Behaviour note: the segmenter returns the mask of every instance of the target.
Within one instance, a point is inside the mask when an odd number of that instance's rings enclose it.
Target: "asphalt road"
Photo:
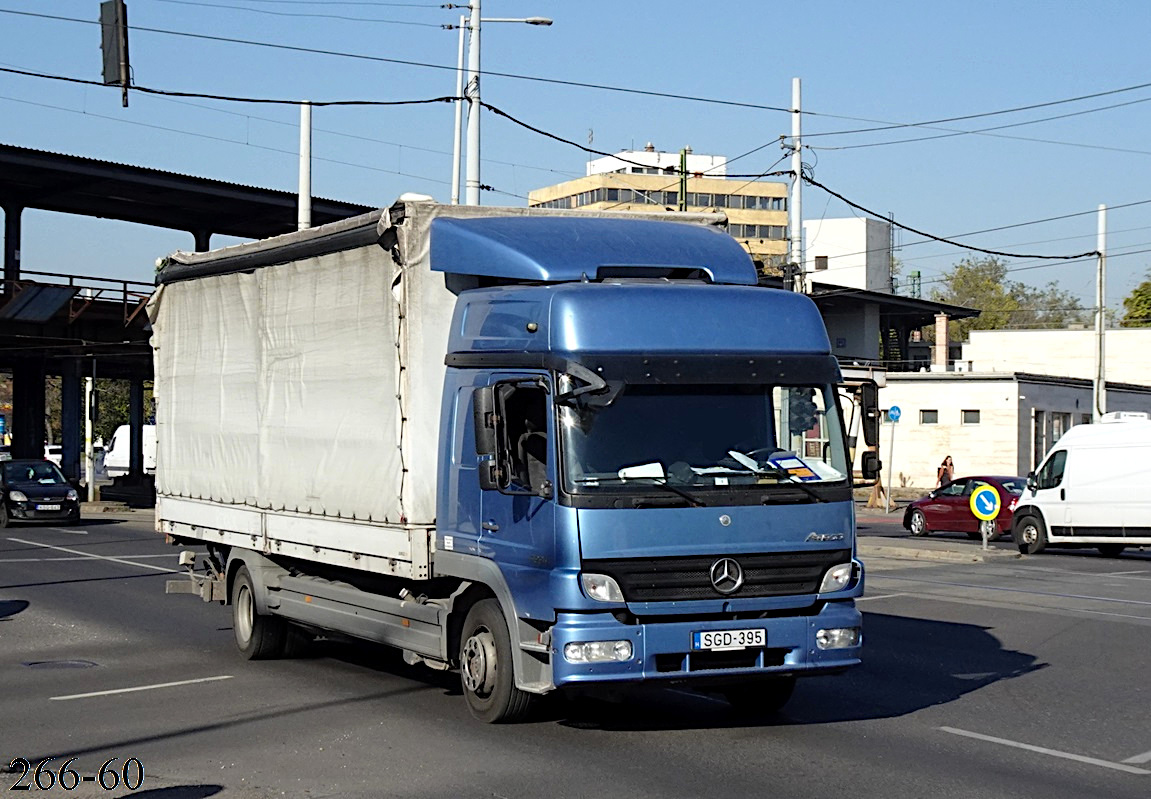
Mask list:
[[[82,781],[76,790],[47,789],[72,796],[199,797],[584,797],[596,795],[647,797],[943,797],[1142,798],[1151,794],[1151,718],[1145,665],[1151,661],[1151,557],[1139,554],[1113,559],[1073,552],[973,563],[867,557],[869,588],[865,599],[865,665],[843,676],[802,681],[790,705],[774,719],[746,719],[715,698],[663,688],[615,701],[570,700],[549,703],[534,722],[513,726],[483,726],[469,717],[453,676],[403,666],[386,650],[372,646],[320,645],[307,658],[248,663],[235,654],[228,610],[188,596],[166,596],[162,589],[177,556],[152,531],[146,513],[91,519],[79,528],[13,527],[0,531],[0,760],[58,758],[48,765],[57,770],[68,757],[77,776],[96,776],[109,758],[120,782],[128,758],[144,768],[143,784],[135,792]],[[1,791],[18,782],[20,771],[2,775]],[[954,547],[979,547],[956,536]]]

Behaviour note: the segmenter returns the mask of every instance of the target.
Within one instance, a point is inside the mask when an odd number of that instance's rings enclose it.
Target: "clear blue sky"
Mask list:
[[[598,0],[483,0],[484,17],[552,16],[553,27],[489,23],[483,30],[483,70],[727,102],[713,103],[494,76],[483,79],[483,99],[535,127],[608,153],[654,143],[657,149],[737,156],[768,145],[728,167],[732,173],[762,174],[784,154],[776,140],[791,129],[787,112],[742,106],[788,107],[792,77],[803,78],[806,135],[965,116],[1059,101],[1151,83],[1151,4],[1142,0],[957,2],[812,0],[796,3],[744,0],[713,2]],[[992,249],[1045,255],[1094,250],[1097,204],[1116,207],[1109,214],[1108,305],[1114,306],[1147,275],[1151,251],[1151,203],[1118,207],[1151,199],[1151,92],[1148,88],[938,125],[867,133],[809,136],[805,158],[817,180],[856,202],[914,227],[945,237],[1072,214],[1079,216],[968,237],[965,242]],[[165,90],[276,99],[418,100],[454,94],[458,33],[439,29],[462,14],[433,2],[294,0],[128,0],[134,83]],[[65,83],[0,72],[0,142],[293,191],[297,184],[298,111],[292,107],[133,95],[123,110],[118,89]],[[316,108],[314,195],[381,206],[409,190],[449,199],[453,114],[449,104],[379,108]],[[23,268],[149,281],[155,257],[193,245],[186,233],[25,211]],[[100,79],[99,26],[4,12],[97,20],[99,0],[0,0],[0,66],[89,80]],[[581,175],[591,156],[485,113],[483,133],[485,204],[523,205],[531,189]],[[1009,258],[1013,278],[1037,286],[1054,280],[1088,305],[1094,304],[1094,263],[1055,265]],[[904,233],[899,257],[923,275],[923,289],[967,253]],[[852,210],[815,188],[804,192],[804,218],[847,216]],[[159,30],[350,54],[359,58],[174,35]],[[443,68],[397,64],[380,59],[418,62]],[[983,131],[934,139],[950,131]]]

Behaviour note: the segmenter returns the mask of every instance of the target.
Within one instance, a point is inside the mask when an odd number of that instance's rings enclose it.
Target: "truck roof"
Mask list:
[[[748,253],[730,236],[715,227],[680,222],[577,216],[538,216],[455,218],[442,216],[431,221],[430,266],[433,271],[502,278],[528,282],[571,282],[627,274],[639,277],[702,277],[713,283],[756,285],[756,269]]]

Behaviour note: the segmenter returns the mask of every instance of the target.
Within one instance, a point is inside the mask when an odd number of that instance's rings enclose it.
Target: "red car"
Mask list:
[[[980,539],[980,523],[971,510],[970,502],[972,493],[981,486],[990,484],[997,492],[1000,499],[1000,509],[994,521],[997,529],[997,536],[1010,535],[1014,508],[1018,498],[1026,487],[1026,477],[1016,476],[970,476],[959,478],[910,503],[905,510],[903,526],[915,536],[925,536],[932,532],[961,532],[973,539]]]

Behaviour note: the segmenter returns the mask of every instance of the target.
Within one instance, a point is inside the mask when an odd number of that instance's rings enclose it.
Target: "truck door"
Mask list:
[[[494,428],[496,443],[496,485],[482,492],[479,552],[499,563],[513,591],[547,591],[549,573],[555,562],[555,509],[553,501],[556,470],[555,433],[550,392],[543,377],[503,375],[494,376]]]

